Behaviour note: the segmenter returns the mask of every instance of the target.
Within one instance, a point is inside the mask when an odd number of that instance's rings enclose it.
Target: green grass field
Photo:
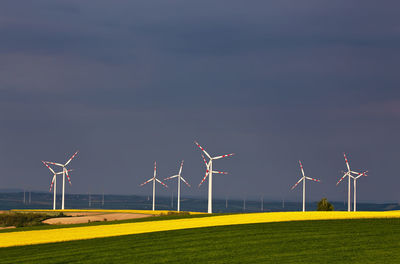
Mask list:
[[[363,220],[342,220],[308,221],[272,223],[215,227],[142,234],[107,238],[8,248],[0,248],[0,263],[365,263],[400,263],[400,219],[365,219]]]

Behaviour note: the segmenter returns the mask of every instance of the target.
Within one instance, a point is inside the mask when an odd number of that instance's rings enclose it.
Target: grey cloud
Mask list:
[[[396,200],[398,179],[391,176],[396,167],[398,154],[398,108],[399,24],[397,2],[309,1],[255,1],[250,3],[239,1],[204,1],[199,2],[181,1],[62,1],[56,2],[47,0],[21,3],[6,1],[0,11],[0,33],[4,38],[0,45],[0,166],[5,176],[0,179],[5,187],[18,187],[23,181],[32,188],[46,190],[50,182],[39,160],[48,158],[62,160],[79,148],[82,152],[74,164],[76,170],[72,192],[86,192],[88,188],[117,193],[148,193],[137,186],[151,173],[153,160],[160,163],[160,175],[176,169],[176,163],[183,158],[187,161],[185,171],[190,181],[198,182],[204,173],[199,153],[193,143],[196,138],[212,153],[237,152],[237,157],[219,162],[217,166],[230,172],[230,185],[226,186],[222,178],[216,178],[216,196],[268,193],[271,197],[298,199],[298,192],[287,192],[298,176],[298,159],[302,159],[311,176],[321,177],[325,184],[311,187],[310,199],[319,199],[323,193],[333,199],[342,199],[340,187],[334,186],[343,166],[342,152],[347,151],[354,167],[369,169],[371,174],[360,186],[360,200]],[[192,192],[198,195],[205,195],[205,188]]]

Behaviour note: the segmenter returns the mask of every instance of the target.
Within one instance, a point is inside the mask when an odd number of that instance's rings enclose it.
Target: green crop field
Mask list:
[[[208,263],[365,263],[400,263],[400,219],[364,219],[362,220],[342,220],[308,221],[273,223],[228,226],[171,231],[67,242],[29,246],[6,248],[0,248],[0,263]]]

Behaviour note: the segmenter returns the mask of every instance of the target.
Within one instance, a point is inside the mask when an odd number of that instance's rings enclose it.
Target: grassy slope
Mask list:
[[[400,219],[365,219],[363,220],[344,220],[310,221],[257,224],[182,230],[88,240],[0,249],[0,263],[153,263],[183,263],[187,262],[202,263],[326,263],[400,263]]]

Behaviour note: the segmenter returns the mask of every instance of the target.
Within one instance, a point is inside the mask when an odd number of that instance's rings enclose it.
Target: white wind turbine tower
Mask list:
[[[177,210],[179,213],[180,209],[180,184],[181,180],[189,187],[191,187],[187,182],[181,175],[183,165],[184,161],[182,159],[179,171],[180,172],[176,175],[174,175],[163,180],[167,180],[178,177],[178,182],[177,205]]]
[[[358,173],[358,176],[353,177],[354,184],[353,189],[354,195],[354,199],[353,204],[354,202],[353,210],[356,211],[356,183],[357,179],[361,177],[362,176],[367,176],[367,170],[366,172],[360,173]]]
[[[45,166],[53,173],[53,177],[51,183],[49,192],[50,190],[50,193],[53,187],[54,184],[54,189],[53,206],[53,210],[57,209],[56,208],[56,175],[63,174],[62,170],[61,172],[57,172],[57,173],[49,166],[43,161],[42,161]],[[68,171],[73,171],[71,170],[70,170]]]
[[[66,167],[75,157],[78,153],[80,151],[76,151],[71,157],[65,164],[56,163],[54,162],[44,161],[45,163],[55,165],[63,168],[62,175],[63,173],[63,180],[62,197],[62,208],[60,209],[64,210],[65,192],[65,174],[67,177],[70,185],[72,185],[71,182],[68,172],[69,171]]]
[[[195,140],[195,143],[206,155],[209,159],[209,162],[207,163],[203,155],[202,156],[207,168],[206,172],[204,177],[199,185],[199,188],[208,176],[209,176],[209,181],[208,200],[208,213],[212,213],[212,177],[213,173],[222,174],[228,174],[225,172],[213,171],[213,160],[221,159],[222,158],[232,156],[235,154],[233,153],[219,156],[215,157],[211,157]]]
[[[350,213],[351,209],[351,178],[353,178],[354,182],[354,202],[353,210],[356,211],[356,180],[362,176],[367,176],[367,171],[366,171],[362,173],[356,172],[351,170],[349,164],[348,160],[345,153],[344,152],[344,157],[348,171],[345,173],[337,183],[336,185],[337,185],[346,177],[348,177],[348,210]],[[356,174],[357,175],[352,175],[352,174]]]
[[[320,180],[311,178],[306,176],[305,176],[302,164],[300,160],[299,159],[299,163],[301,170],[303,176],[302,177],[291,189],[292,191],[302,180],[303,182],[303,206],[302,211],[305,212],[305,184],[306,180],[312,180],[310,181],[320,182]]]
[[[154,167],[154,176],[150,179],[140,185],[141,186],[143,186],[148,183],[152,181],[153,181],[153,194],[152,209],[154,212],[155,208],[155,183],[156,181],[163,185],[164,187],[168,188],[168,186],[158,179],[156,177],[156,162],[155,160]]]

